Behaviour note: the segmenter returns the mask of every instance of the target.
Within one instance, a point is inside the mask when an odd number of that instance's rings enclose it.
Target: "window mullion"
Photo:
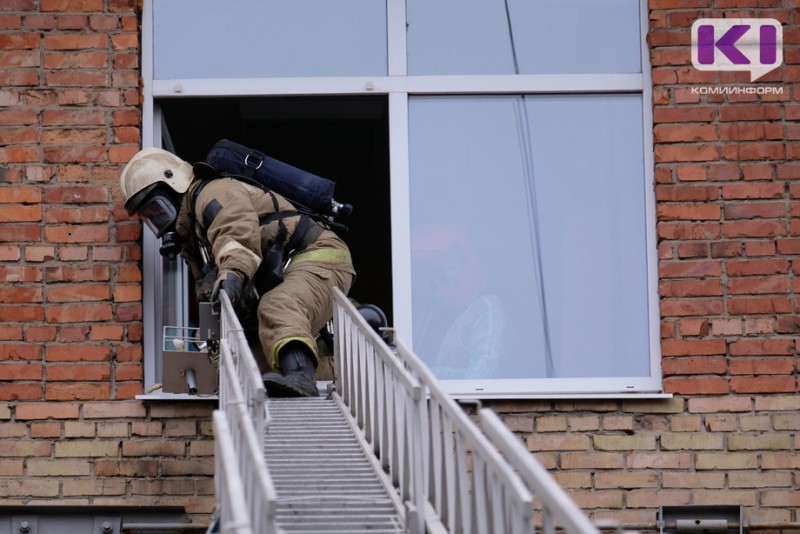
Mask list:
[[[387,0],[387,40],[388,62],[388,72],[389,76],[405,76],[407,72],[406,33],[406,9],[405,0]]]

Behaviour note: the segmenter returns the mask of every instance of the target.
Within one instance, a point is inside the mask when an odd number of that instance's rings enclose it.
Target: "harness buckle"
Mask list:
[[[263,162],[263,154],[257,152],[253,152],[247,155],[246,154],[244,161],[245,165],[256,170],[257,170],[262,166]],[[255,161],[254,163],[250,163],[251,156]]]

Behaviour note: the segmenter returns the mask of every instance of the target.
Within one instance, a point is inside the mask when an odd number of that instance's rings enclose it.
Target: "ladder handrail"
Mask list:
[[[479,412],[480,426],[507,459],[531,491],[541,499],[544,508],[556,511],[564,529],[568,532],[584,533],[599,532],[597,528],[580,509],[551,475],[522,444],[508,427],[495,412],[487,408],[481,408]]]
[[[219,386],[219,409],[214,411],[215,439],[224,442],[224,450],[215,449],[217,455],[233,453],[232,459],[228,458],[225,466],[217,464],[215,479],[217,507],[216,512],[222,533],[239,534],[253,533],[257,534],[278,532],[275,522],[277,494],[264,457],[264,430],[269,421],[265,390],[255,360],[243,334],[243,330],[226,294],[221,292],[221,337],[219,343],[220,363]],[[252,530],[237,530],[239,524],[247,524]],[[244,488],[240,495],[236,490],[237,484]],[[217,480],[229,477],[234,481]],[[227,488],[229,483],[235,490]]]
[[[463,487],[452,496],[445,491],[437,491],[436,475],[449,476],[448,470],[463,469],[458,475],[464,477],[469,475],[463,472],[464,466],[448,467],[446,458],[449,446],[448,440],[435,434],[453,433],[456,449],[459,457],[455,459],[467,463],[467,443],[470,447],[473,463],[483,464],[486,474],[473,469],[477,476],[484,476],[484,484],[492,484],[491,478],[496,477],[494,484],[506,492],[506,498],[512,500],[507,504],[514,509],[518,526],[505,525],[501,530],[507,532],[533,532],[533,496],[497,451],[494,444],[481,431],[443,388],[429,369],[402,341],[397,341],[397,355],[409,369],[420,378],[428,390],[430,419],[440,419],[449,425],[442,424],[438,433],[430,432],[429,449],[433,451],[432,457],[423,462],[429,469],[428,499],[440,514],[448,514],[446,525],[459,530],[463,528],[480,532],[491,530],[489,522],[500,512],[490,513],[491,504],[499,504],[491,493],[480,494],[485,488],[472,488],[474,493],[467,503],[463,501]],[[454,506],[461,507],[461,517],[453,510]],[[436,446],[441,448],[438,452],[439,462],[435,462]],[[469,504],[473,505],[474,509],[463,509]],[[462,502],[455,502],[460,498]]]
[[[400,474],[392,477],[402,496],[418,515],[406,517],[410,533],[422,528],[412,522],[423,516],[428,530],[471,532],[512,532],[529,533],[534,531],[533,493],[554,482],[552,477],[541,483],[541,472],[532,470],[523,478],[515,470],[529,468],[528,464],[520,462],[511,463],[504,451],[515,450],[508,444],[518,440],[510,433],[484,433],[444,389],[426,365],[401,341],[392,349],[372,330],[343,293],[336,291],[334,297],[335,348],[337,365],[336,389],[387,472]],[[560,506],[564,492],[556,499],[545,499],[543,512],[545,527],[559,523],[572,533],[597,534],[597,530],[587,521],[568,521],[570,515],[585,515],[575,506]],[[410,408],[392,399],[398,384],[412,382],[406,375],[407,371],[421,388],[423,399],[414,394],[415,404]],[[537,461],[528,453],[531,463]],[[390,363],[395,358],[400,365]]]
[[[266,392],[257,363],[254,357],[244,334],[244,330],[226,293],[222,290],[219,295],[221,301],[220,324],[220,345],[226,340],[233,359],[233,367],[238,378],[248,409],[251,414],[257,435],[263,435],[268,424],[269,415]]]
[[[218,531],[227,534],[254,534],[247,507],[244,485],[239,472],[236,447],[234,447],[232,435],[224,412],[215,409],[212,417],[215,440],[215,489],[217,506],[216,513],[218,525]]]

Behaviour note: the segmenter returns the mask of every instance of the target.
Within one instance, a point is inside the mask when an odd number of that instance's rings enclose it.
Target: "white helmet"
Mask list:
[[[186,192],[193,177],[192,166],[168,151],[156,148],[145,148],[135,155],[124,168],[120,177],[120,187],[125,200],[125,206],[130,216],[137,211],[144,221],[160,239],[167,232],[173,231],[179,202],[178,196]]]
[[[146,194],[139,194],[160,183],[166,184],[179,194],[186,192],[193,177],[192,165],[173,154],[165,150],[157,148],[145,148],[136,154],[124,167],[120,177],[120,187],[125,200],[125,206],[129,214],[135,213]]]

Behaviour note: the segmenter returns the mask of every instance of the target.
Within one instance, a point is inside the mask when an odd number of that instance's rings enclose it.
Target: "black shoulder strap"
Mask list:
[[[202,245],[210,251],[210,244],[207,239],[205,228],[199,223],[196,212],[196,204],[201,192],[213,178],[208,178],[203,180],[193,189],[189,207],[189,211],[195,227],[199,229],[197,233]]]

